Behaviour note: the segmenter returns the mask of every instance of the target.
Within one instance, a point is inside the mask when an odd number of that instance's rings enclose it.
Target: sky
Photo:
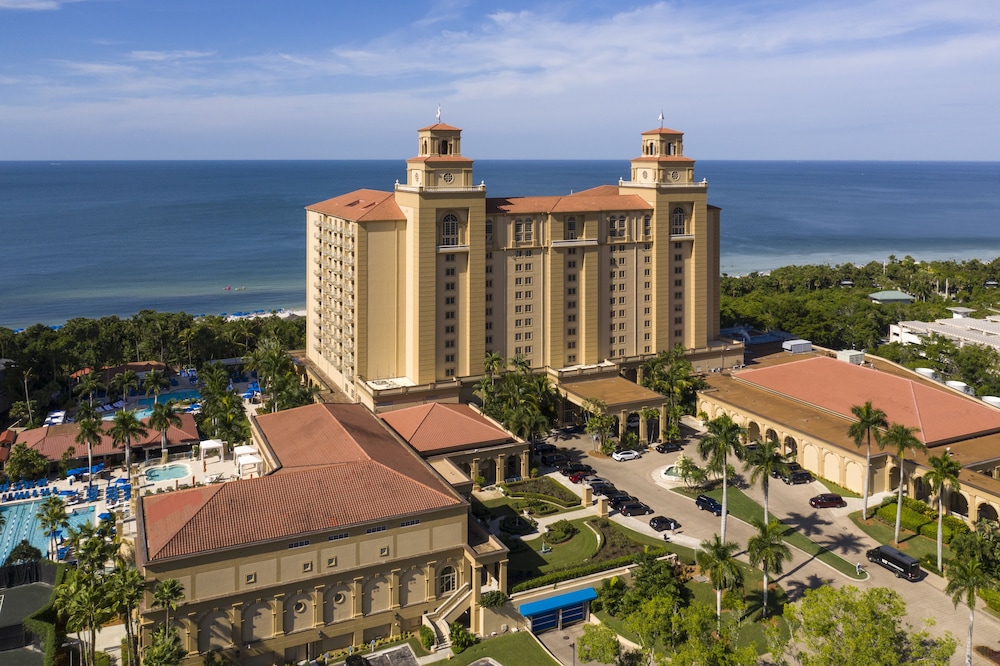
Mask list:
[[[0,160],[159,159],[406,159],[416,153],[416,129],[434,123],[439,106],[442,121],[463,129],[463,154],[474,159],[628,159],[639,154],[639,133],[663,125],[685,133],[685,154],[697,159],[772,160],[1000,160],[1000,2],[993,0],[675,0],[657,2],[549,0],[467,1],[225,0],[0,0]]]

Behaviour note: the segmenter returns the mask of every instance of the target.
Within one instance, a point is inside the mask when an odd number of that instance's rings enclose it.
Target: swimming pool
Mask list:
[[[37,514],[42,501],[38,501],[1,507],[0,512],[6,517],[6,523],[0,536],[0,564],[5,560],[16,545],[25,539],[44,554],[48,553],[49,539],[45,535],[39,522]],[[80,525],[86,522],[94,524],[95,507],[89,506],[74,509],[68,516],[69,526],[74,529],[78,529]]]
[[[176,400],[180,401],[187,400],[196,400],[200,399],[200,392],[196,389],[184,389],[161,394],[158,397],[160,403],[165,403],[171,400]],[[151,407],[157,399],[152,397],[138,399],[138,405],[145,407]]]
[[[144,474],[147,481],[152,482],[156,482],[183,478],[191,476],[191,471],[190,466],[184,463],[174,463],[166,465],[153,467],[146,469]]]

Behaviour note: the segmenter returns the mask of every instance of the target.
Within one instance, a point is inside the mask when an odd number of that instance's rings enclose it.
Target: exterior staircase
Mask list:
[[[423,624],[430,627],[434,631],[436,639],[434,651],[450,648],[450,623],[456,620],[466,610],[468,601],[472,594],[471,584],[466,583],[455,591],[447,600],[432,613],[425,614],[422,618]]]

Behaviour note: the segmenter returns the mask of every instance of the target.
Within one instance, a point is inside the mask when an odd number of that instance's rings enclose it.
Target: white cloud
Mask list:
[[[62,5],[83,0],[0,0],[0,10],[6,9],[17,10],[46,11],[58,10]]]
[[[132,51],[129,55],[133,60],[148,61],[154,61],[158,62],[206,58],[215,55],[215,51],[205,51],[183,50],[181,51]]]

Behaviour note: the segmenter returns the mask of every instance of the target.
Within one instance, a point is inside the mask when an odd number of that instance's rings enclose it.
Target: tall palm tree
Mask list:
[[[510,365],[518,372],[522,374],[528,374],[531,370],[530,364],[527,358],[520,354],[513,357],[510,361]]]
[[[872,406],[871,400],[862,405],[852,406],[851,411],[858,420],[848,428],[848,434],[853,440],[858,448],[867,443],[866,455],[865,476],[863,486],[863,508],[862,519],[868,519],[867,509],[870,483],[870,471],[871,449],[873,434],[877,445],[882,448],[879,430],[886,428],[888,424],[885,412]]]
[[[88,458],[88,470],[89,486],[93,485],[93,474],[89,472],[93,471],[93,448],[101,444],[104,434],[101,417],[94,407],[88,404],[84,404],[79,409],[76,416],[78,430],[74,439],[79,444],[86,445]]]
[[[929,458],[928,463],[932,469],[924,475],[924,479],[929,483],[932,492],[937,498],[938,525],[937,530],[937,566],[939,572],[943,570],[943,533],[944,497],[946,492],[954,492],[960,489],[959,474],[962,468],[961,464],[955,459],[951,457],[950,452],[946,450],[942,455]]]
[[[167,438],[166,434],[171,426],[178,427],[182,424],[181,417],[174,412],[174,408],[176,401],[171,400],[164,404],[160,403],[154,403],[148,421],[149,427],[160,432],[161,436],[161,459],[165,461],[167,457]]]
[[[495,382],[496,376],[500,374],[507,365],[506,361],[502,355],[494,351],[487,353],[484,359],[484,369],[490,380],[491,385],[495,386]]]
[[[129,389],[138,389],[139,383],[138,376],[136,372],[132,370],[126,370],[115,375],[111,381],[112,386],[120,390],[122,394],[122,398],[123,402],[127,401]]]
[[[164,608],[166,612],[165,625],[168,629],[171,625],[170,613],[177,609],[177,603],[184,598],[184,588],[176,579],[168,578],[157,583],[154,589],[153,596],[153,606],[159,608]]]
[[[759,481],[762,488],[764,517],[762,521],[766,524],[769,520],[769,480],[775,476],[788,471],[788,465],[780,450],[780,445],[777,441],[766,439],[758,447],[749,451],[746,457],[746,463],[751,469],[750,483],[754,484]]]
[[[127,471],[131,472],[131,444],[133,440],[148,435],[148,430],[136,416],[136,410],[119,410],[115,415],[109,433],[116,444],[124,446],[125,454],[125,466]]]
[[[704,460],[708,460],[708,466],[713,472],[721,473],[722,481],[722,496],[721,541],[725,542],[728,507],[727,497],[728,473],[728,457],[730,453],[738,453],[741,449],[743,439],[747,433],[747,428],[736,424],[728,415],[724,414],[709,421],[707,425],[708,434],[698,443],[698,452]]]
[[[143,580],[137,569],[128,565],[122,558],[117,558],[114,570],[110,574],[108,590],[115,612],[125,625],[129,659],[127,663],[134,664],[138,663],[137,657],[137,634],[135,624],[135,611],[143,597]]]
[[[767,617],[769,573],[772,572],[776,575],[782,575],[784,562],[792,560],[792,556],[789,548],[783,541],[782,536],[785,526],[776,519],[765,522],[756,518],[751,522],[758,532],[749,539],[747,547],[748,555],[751,566],[763,568],[763,616]]]
[[[147,396],[154,395],[154,403],[158,402],[158,397],[161,391],[167,389],[171,384],[163,372],[156,370],[151,370],[144,375],[142,382],[142,388]]]
[[[906,481],[905,454],[906,450],[919,451],[927,451],[927,446],[913,434],[919,432],[919,428],[911,427],[896,423],[891,423],[882,437],[882,445],[896,450],[897,463],[899,467],[900,473],[897,501],[897,507],[894,539],[894,543],[898,545],[900,532],[903,498],[903,490]]]
[[[980,591],[994,588],[996,584],[984,569],[979,558],[966,555],[952,560],[946,573],[948,582],[945,591],[951,598],[956,609],[960,602],[964,602],[969,607],[969,618],[967,642],[966,666],[972,666],[972,655],[974,614],[977,596]]]
[[[286,353],[277,337],[272,335],[260,339],[256,347],[247,358],[246,364],[249,369],[257,371],[263,395],[268,396],[273,392],[275,383],[279,377],[290,371],[294,370],[290,356]]]
[[[596,435],[593,441],[595,445],[599,440],[603,451],[607,439],[610,435],[615,423],[615,417],[607,413],[607,406],[605,402],[599,399],[586,399],[583,405],[583,409],[589,413],[588,419],[585,428],[585,432],[593,436]]]
[[[733,589],[743,584],[743,574],[734,556],[740,547],[736,542],[725,542],[719,535],[715,535],[712,539],[703,541],[696,555],[697,564],[707,574],[716,593],[716,609],[719,629],[721,630],[721,603],[723,591]]]
[[[64,501],[57,495],[50,495],[42,501],[37,512],[37,517],[45,535],[49,538],[50,543],[48,557],[55,561],[57,551],[56,534],[59,530],[67,528],[69,524]]]
[[[93,406],[94,395],[99,392],[106,389],[96,371],[92,370],[81,377],[78,383],[74,388],[74,392],[80,396],[87,396],[89,404]]]

